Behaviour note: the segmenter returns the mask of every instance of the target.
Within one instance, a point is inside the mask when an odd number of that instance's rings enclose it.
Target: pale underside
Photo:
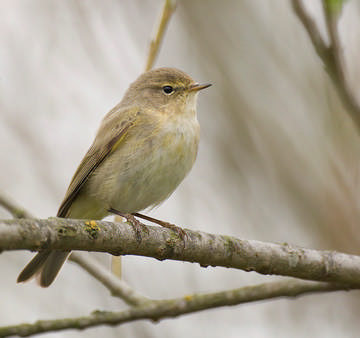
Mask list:
[[[197,154],[199,127],[195,111],[187,114],[174,114],[170,115],[154,112],[140,112],[136,113],[133,122],[119,144],[94,171],[90,173],[74,198],[66,214],[70,218],[80,218],[101,219],[109,214],[108,210],[112,208],[122,213],[133,213],[158,205],[172,193],[181,182],[193,166]],[[158,114],[155,125],[153,114]]]

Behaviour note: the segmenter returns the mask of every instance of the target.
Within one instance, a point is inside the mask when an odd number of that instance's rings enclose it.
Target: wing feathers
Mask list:
[[[121,112],[117,112],[115,115],[113,110],[105,117],[100,127],[94,142],[84,157],[73,177],[66,194],[57,214],[58,217],[66,217],[71,205],[90,176],[101,164],[106,158],[110,154],[122,143],[129,129],[135,122],[137,110],[131,109],[125,109]]]

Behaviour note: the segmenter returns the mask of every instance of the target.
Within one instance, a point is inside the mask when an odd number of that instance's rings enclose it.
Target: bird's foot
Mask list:
[[[168,222],[162,221],[152,217],[138,213],[134,213],[131,215],[142,218],[149,221],[164,227],[168,228],[172,230],[184,241],[186,240],[188,236],[185,230],[180,227],[177,226]]]
[[[142,234],[141,236],[142,231],[145,231],[148,235],[149,231],[145,224],[144,224],[137,219],[136,219],[134,215],[130,214],[127,214],[119,212],[116,210],[112,208],[110,208],[109,211],[110,212],[120,216],[126,219],[127,221],[132,227],[135,233],[137,241],[139,244],[142,240]]]

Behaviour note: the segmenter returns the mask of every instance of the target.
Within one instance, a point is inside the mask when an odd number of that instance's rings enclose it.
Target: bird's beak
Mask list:
[[[189,91],[198,91],[209,87],[213,84],[208,83],[204,84],[195,83],[191,85],[190,86]]]

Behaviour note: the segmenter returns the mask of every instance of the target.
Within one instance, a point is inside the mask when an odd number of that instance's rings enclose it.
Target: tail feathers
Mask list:
[[[70,253],[71,252],[56,251],[52,251],[46,261],[43,267],[40,275],[39,282],[40,286],[45,287],[46,287],[50,286],[52,282],[53,282],[60,270],[62,266],[65,262]]]
[[[70,252],[56,251],[52,251],[46,250],[40,252],[27,264],[18,277],[17,281],[18,283],[27,281],[39,273],[39,279],[38,279],[40,286],[44,287],[48,287],[54,280],[68,256]]]
[[[18,283],[27,281],[28,280],[32,278],[36,273],[40,271],[41,268],[51,253],[51,251],[42,251],[40,252],[27,264],[18,277],[17,280]]]

